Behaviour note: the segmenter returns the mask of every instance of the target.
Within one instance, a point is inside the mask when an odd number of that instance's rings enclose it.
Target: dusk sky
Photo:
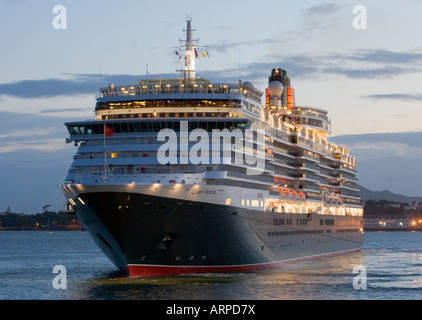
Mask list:
[[[10,206],[12,211],[39,212],[43,205],[51,204],[51,210],[57,210],[65,200],[57,186],[65,177],[76,148],[64,142],[68,134],[63,122],[92,118],[98,86],[131,84],[146,76],[147,64],[149,77],[178,77],[176,70],[182,66],[174,51],[185,36],[186,16],[191,15],[196,38],[210,56],[197,60],[197,75],[219,82],[249,81],[264,91],[272,68],[283,68],[287,71],[296,93],[296,104],[327,109],[332,120],[332,136],[383,133],[422,132],[422,0],[363,1],[240,1],[108,1],[0,0],[0,145],[1,181],[0,212]],[[353,22],[359,14],[352,11],[357,5],[366,8],[366,28],[360,30]],[[66,20],[60,20],[63,29],[56,28],[58,13],[52,11],[58,4],[66,8]],[[376,152],[377,142],[368,141],[362,148]],[[417,145],[414,152],[421,154],[422,147]],[[412,195],[422,196],[422,190],[417,190]],[[384,186],[374,184],[380,191]]]

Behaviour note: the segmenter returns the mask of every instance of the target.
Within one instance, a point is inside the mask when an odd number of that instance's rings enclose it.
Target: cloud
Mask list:
[[[303,42],[311,41],[317,38],[324,37],[333,30],[337,29],[342,24],[341,13],[338,12],[342,9],[341,5],[333,3],[326,3],[324,4],[314,5],[302,11],[300,16],[295,19],[294,28],[288,32],[289,36],[283,41],[284,43],[299,40]]]
[[[47,134],[50,133],[47,129],[43,128],[29,129],[30,128],[26,129],[18,129],[10,132],[4,133],[0,133],[0,139],[7,139],[18,138],[27,137],[42,136]]]
[[[347,78],[362,79],[380,79],[391,78],[407,74],[420,72],[422,69],[419,65],[422,60],[422,53],[412,52],[397,52],[379,49],[375,50],[357,51],[349,53],[330,53],[323,55],[319,54],[312,59],[306,59],[316,65],[318,70],[324,74],[331,74],[343,76]]]
[[[40,110],[40,113],[45,114],[53,114],[69,112],[85,112],[86,110],[86,108],[67,108],[59,109],[55,108],[57,109],[48,109]]]
[[[351,154],[357,158],[359,162],[377,159],[379,160],[380,164],[387,158],[403,159],[414,159],[415,162],[422,161],[422,132],[404,132],[400,133],[383,133],[367,134],[345,135],[330,138],[330,141],[345,146],[351,150]]]
[[[4,95],[26,99],[37,98],[42,98],[56,96],[78,94],[84,94],[93,93],[94,91],[92,79],[87,78],[83,79],[62,79],[52,78],[54,79],[30,80],[24,80],[10,83],[0,84],[0,95]]]
[[[417,131],[413,132],[386,133],[355,134],[336,136],[331,138],[331,140],[334,140],[338,143],[355,144],[364,142],[373,144],[375,145],[381,143],[398,143],[405,144],[410,147],[422,147],[422,131]]]
[[[350,58],[352,60],[358,61],[366,63],[371,62],[387,64],[410,64],[417,63],[422,61],[422,52],[416,52],[412,51],[408,52],[397,52],[380,49],[376,50],[365,50],[354,53]]]
[[[336,4],[332,3],[327,3],[325,4],[324,4],[313,6],[309,8],[304,11],[304,16],[307,17],[311,17],[316,16],[319,18],[324,15],[330,15],[338,11],[340,7]]]
[[[278,56],[268,60],[273,62],[259,63],[253,63],[241,66],[243,70],[247,70],[247,75],[258,79],[267,76],[262,70],[270,70],[275,66],[280,66],[284,69],[288,70],[289,74],[295,77],[304,77],[317,79],[331,75],[340,76],[351,79],[391,79],[398,76],[421,72],[422,70],[422,53],[418,52],[400,52],[388,51],[381,49],[377,50],[344,52],[311,53],[280,57]],[[225,69],[220,75],[225,73]]]
[[[333,23],[339,19],[335,14],[340,10],[341,6],[334,3],[328,3],[324,4],[313,6],[306,9],[301,12],[301,17],[294,22],[300,22],[300,24],[295,24],[295,29],[286,33],[294,36],[290,38],[282,40],[279,32],[274,38],[268,37],[262,38],[252,38],[251,40],[241,41],[225,40],[209,44],[209,47],[215,52],[227,53],[238,47],[245,47],[249,49],[253,46],[258,46],[262,48],[263,45],[269,45],[278,44],[285,45],[286,42],[294,39],[303,38],[308,39],[333,26]],[[233,29],[232,26],[217,27],[223,29]],[[276,54],[280,54],[278,50]],[[275,21],[275,27],[277,24]]]
[[[208,45],[212,48],[213,52],[220,52],[224,53],[231,52],[234,48],[242,46],[244,46],[248,47],[257,45],[258,46],[269,44],[280,43],[281,41],[280,39],[274,38],[266,38],[262,39],[246,41],[239,41],[235,42],[230,40],[226,40],[221,42],[215,43]]]
[[[402,75],[421,72],[422,68],[420,64],[422,61],[422,54],[416,55],[413,53],[409,53],[410,57],[405,53],[390,52],[390,55],[385,54],[385,50],[378,56],[378,50],[365,53],[333,53],[305,54],[285,57],[275,60],[271,63],[254,63],[243,67],[244,70],[250,70],[249,75],[257,77],[263,77],[262,70],[267,70],[275,66],[281,66],[295,77],[304,77],[317,79],[331,75],[340,76],[351,79],[390,79]],[[391,64],[391,60],[395,60],[395,64]],[[357,59],[356,55],[360,56]]]
[[[381,49],[334,53],[332,52],[303,54],[273,58],[264,63],[242,64],[242,79],[252,81],[266,79],[269,71],[275,67],[281,67],[289,71],[289,74],[295,77],[319,78],[331,75],[354,79],[390,79],[400,75],[422,72],[422,52],[409,51],[398,52]],[[138,79],[144,79],[146,75],[114,74],[64,74],[62,78],[54,78],[34,80],[23,80],[15,82],[0,84],[0,100],[2,95],[24,99],[43,98],[89,94],[97,93],[100,86],[106,86],[110,83],[124,85],[136,83]],[[239,75],[239,68],[218,70],[197,70],[198,74],[202,73],[212,81],[224,81],[237,82]],[[366,97],[376,99],[397,99],[418,101],[422,98],[420,94],[401,94],[397,95],[374,95]],[[149,75],[150,79],[167,78],[174,78],[175,74],[161,74]],[[279,39],[272,39],[266,38],[257,41],[263,43],[272,43],[279,42]],[[258,43],[256,41],[239,42],[234,45],[250,46]],[[223,51],[227,49],[225,42],[215,45],[216,49]],[[43,112],[60,112],[52,109]],[[68,109],[62,111],[77,111]]]
[[[359,143],[351,144],[350,147],[356,155],[364,155],[359,158],[378,159],[396,156],[397,157],[408,157],[406,158],[415,157],[419,158],[422,157],[422,147],[409,146],[409,145],[405,143],[391,142],[386,142],[372,143],[364,141]]]
[[[47,98],[61,96],[65,96],[97,93],[100,86],[107,86],[110,82],[124,83],[122,84],[136,83],[138,79],[145,76],[122,74],[111,75],[89,74],[63,74],[67,77],[66,79],[58,78],[54,78],[34,80],[23,80],[15,82],[0,84],[0,95],[10,96],[24,99],[41,98]]]
[[[54,152],[65,149],[66,147],[65,143],[63,138],[50,138],[48,139],[31,139],[24,141],[9,141],[0,143],[0,154],[4,153],[8,153],[18,151],[25,151],[29,150],[47,152]]]
[[[362,97],[376,100],[397,100],[414,102],[418,102],[422,101],[422,93],[398,93],[394,94],[376,94],[364,96]]]
[[[382,79],[391,78],[400,74],[406,74],[412,71],[408,70],[410,69],[396,67],[392,66],[383,66],[372,68],[373,67],[359,68],[352,68],[332,66],[329,66],[321,71],[326,74],[330,74],[339,75],[349,78],[360,79]]]
[[[408,52],[398,52],[382,50],[355,51],[346,53],[311,53],[280,57],[278,56],[263,63],[251,63],[246,65],[242,65],[242,78],[250,81],[266,79],[269,70],[275,67],[281,67],[286,70],[293,77],[299,78],[303,77],[316,79],[325,78],[330,75],[344,77],[350,79],[390,79],[402,75],[421,72],[422,53]],[[230,69],[208,72],[207,75],[214,77],[219,81],[229,79],[233,81],[237,81],[239,69]]]
[[[330,138],[330,141],[347,147],[356,159],[358,176],[360,184],[372,190],[383,190],[387,189],[393,192],[404,194],[411,196],[417,195],[421,196],[420,182],[422,179],[422,173],[418,165],[422,162],[422,131],[417,132],[385,133],[343,135]]]
[[[0,155],[17,151],[30,150],[49,152],[54,152],[66,148],[65,139],[68,135],[67,131],[64,125],[66,119],[62,118],[9,112],[0,112],[0,118],[2,118],[2,126],[0,126]]]

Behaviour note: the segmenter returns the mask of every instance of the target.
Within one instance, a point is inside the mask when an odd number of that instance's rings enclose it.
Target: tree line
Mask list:
[[[31,215],[22,213],[12,213],[9,208],[4,212],[0,214],[0,231],[15,230],[40,230],[38,231],[46,230],[85,230],[75,215],[60,214],[56,212],[48,211]]]

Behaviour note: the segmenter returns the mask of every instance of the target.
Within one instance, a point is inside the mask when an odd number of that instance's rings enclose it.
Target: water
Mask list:
[[[125,279],[97,247],[86,232],[40,232],[19,231],[15,232],[0,232],[0,300],[177,300],[330,300],[334,299],[347,300],[422,300],[422,232],[365,232],[363,249],[361,252],[284,266],[283,268],[262,273],[180,276],[157,279]],[[52,282],[58,274],[53,273],[53,269],[57,264],[66,267],[67,289],[55,289]],[[366,289],[355,289],[353,283],[356,276],[365,274],[352,272],[355,266],[364,266],[366,270]]]

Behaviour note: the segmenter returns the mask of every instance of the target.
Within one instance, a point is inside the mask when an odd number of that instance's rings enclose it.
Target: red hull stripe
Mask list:
[[[260,271],[279,267],[286,264],[295,263],[331,256],[360,251],[360,248],[351,250],[326,254],[295,259],[277,262],[260,264],[229,266],[171,266],[149,265],[128,265],[129,275],[130,278],[143,277],[155,277],[188,274],[211,273],[230,273],[247,272]]]

